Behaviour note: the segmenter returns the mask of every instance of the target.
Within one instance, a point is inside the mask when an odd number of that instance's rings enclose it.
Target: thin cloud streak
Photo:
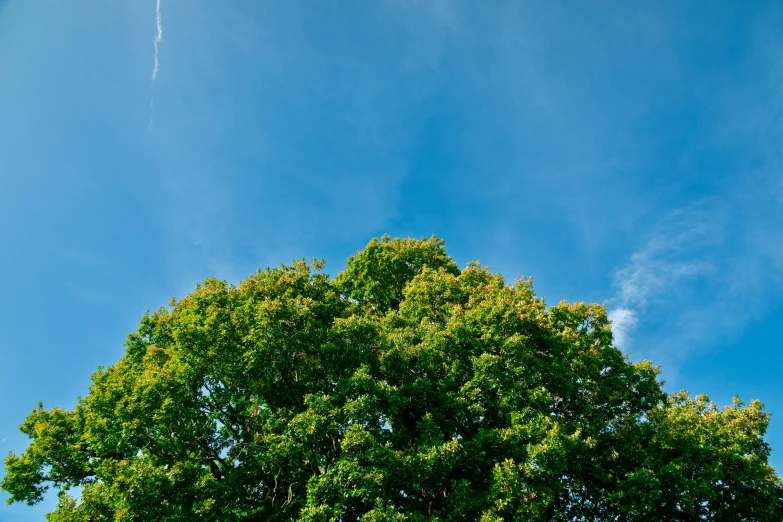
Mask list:
[[[152,112],[154,105],[154,97],[153,93],[155,80],[156,80],[159,70],[159,44],[162,40],[163,33],[161,9],[161,0],[156,0],[156,23],[157,31],[153,39],[154,47],[154,63],[150,81],[150,92],[149,119],[148,131],[151,131],[154,123],[154,120]]]
[[[159,44],[162,40],[163,30],[162,26],[161,5],[161,0],[156,0],[156,20],[157,32],[154,38],[154,65],[151,76],[151,81],[153,85],[159,70]]]

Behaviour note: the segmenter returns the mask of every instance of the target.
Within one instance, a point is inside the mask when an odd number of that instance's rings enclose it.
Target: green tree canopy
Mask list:
[[[717,409],[705,396],[665,395],[651,362],[631,363],[612,343],[611,326],[603,306],[581,303],[546,306],[526,278],[512,284],[476,263],[459,270],[438,238],[417,240],[383,237],[349,259],[345,270],[332,279],[322,272],[324,263],[299,261],[253,274],[237,287],[211,278],[186,297],[144,317],[138,330],[128,336],[125,354],[115,366],[95,372],[88,395],[71,410],[36,408],[20,428],[32,439],[23,455],[8,455],[2,487],[14,502],[38,503],[50,486],[59,491],[60,502],[49,521],[369,521],[394,520],[489,521],[662,520],[779,521],[783,519],[783,485],[767,461],[770,449],[763,439],[769,418],[758,401]]]

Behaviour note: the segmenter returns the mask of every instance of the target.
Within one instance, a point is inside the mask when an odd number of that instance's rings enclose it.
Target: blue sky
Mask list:
[[[122,355],[125,334],[135,329],[145,309],[155,309],[212,275],[235,282],[257,269],[303,257],[324,257],[332,274],[373,236],[441,236],[460,265],[477,258],[511,279],[532,274],[537,291],[552,304],[562,299],[608,303],[621,344],[634,360],[647,358],[663,365],[667,388],[709,394],[722,405],[734,394],[762,400],[775,415],[769,433],[775,467],[783,469],[783,391],[780,317],[783,312],[783,6],[778,2],[500,2],[440,1],[308,2],[162,0],[158,71],[153,83],[156,0],[78,0],[0,1],[0,270],[4,277],[0,309],[0,453],[23,450],[26,442],[16,427],[40,399],[50,406],[72,407],[97,365],[110,365]],[[0,507],[0,520],[39,520],[49,505]]]

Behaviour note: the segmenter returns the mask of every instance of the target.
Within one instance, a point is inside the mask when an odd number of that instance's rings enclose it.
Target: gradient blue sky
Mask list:
[[[156,0],[0,0],[0,273],[3,279],[0,306],[0,453],[24,450],[26,439],[16,428],[39,400],[50,406],[72,407],[98,365],[110,365],[121,356],[126,333],[134,330],[145,309],[155,309],[212,275],[235,282],[256,269],[303,257],[324,257],[332,274],[373,236],[441,236],[460,265],[477,258],[511,279],[532,274],[538,292],[552,304],[562,299],[608,303],[623,347],[635,360],[647,358],[664,365],[667,388],[709,394],[722,405],[736,392],[744,399],[760,398],[775,414],[768,437],[774,448],[773,465],[783,468],[783,333],[783,2],[558,2],[161,0],[162,28],[157,79],[151,86]],[[54,499],[39,508],[0,506],[0,521],[40,520]]]

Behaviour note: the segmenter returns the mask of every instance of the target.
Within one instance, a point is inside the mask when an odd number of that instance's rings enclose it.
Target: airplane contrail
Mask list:
[[[156,0],[156,18],[157,32],[154,38],[154,65],[151,77],[151,82],[154,82],[157,76],[159,68],[159,61],[158,57],[159,51],[158,44],[161,42],[163,33],[162,25],[161,6],[161,0]]]
[[[156,0],[156,21],[157,31],[153,39],[154,47],[154,63],[150,81],[150,90],[149,121],[148,130],[151,131],[154,121],[152,112],[154,105],[154,96],[152,92],[154,88],[154,84],[159,70],[159,43],[161,42],[163,34],[161,10],[161,0]]]

